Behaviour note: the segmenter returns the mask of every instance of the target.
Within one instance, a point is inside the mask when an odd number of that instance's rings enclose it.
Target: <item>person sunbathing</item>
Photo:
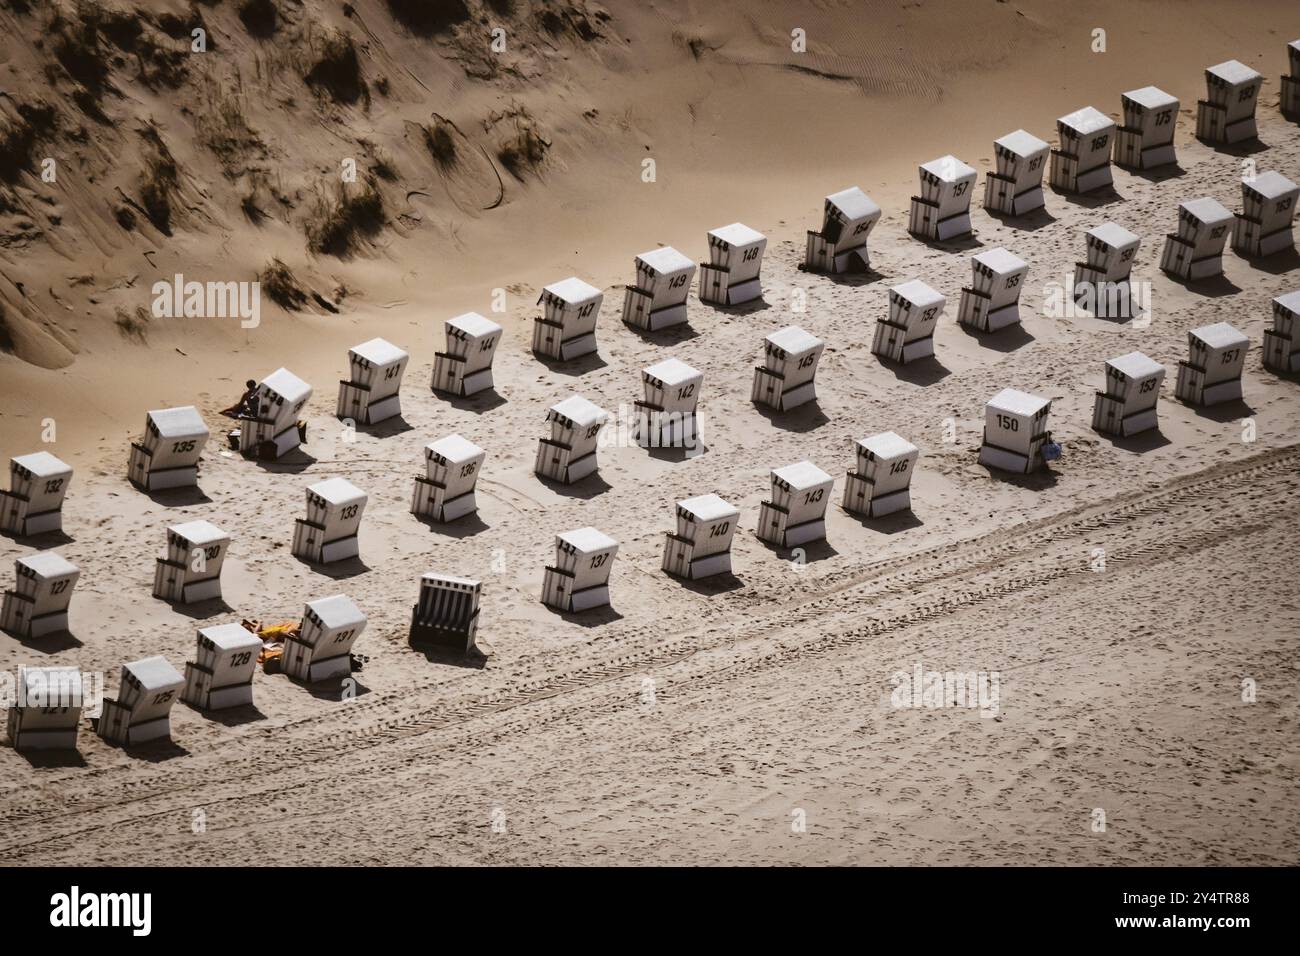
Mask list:
[[[256,417],[257,407],[257,397],[258,383],[253,380],[247,380],[245,392],[236,404],[221,411],[221,415],[234,419]]]

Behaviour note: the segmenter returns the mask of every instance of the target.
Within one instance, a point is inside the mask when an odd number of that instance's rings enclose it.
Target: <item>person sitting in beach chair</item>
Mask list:
[[[221,411],[221,415],[234,419],[238,419],[242,417],[255,417],[257,410],[257,397],[258,385],[256,381],[251,379],[246,381],[246,389],[238,402],[234,405]]]

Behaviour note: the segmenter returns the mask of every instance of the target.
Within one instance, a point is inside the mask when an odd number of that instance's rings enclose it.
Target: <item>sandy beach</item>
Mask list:
[[[1223,277],[1185,284],[1159,271],[1160,247],[1182,201],[1206,195],[1239,210],[1244,163],[1300,180],[1300,128],[1279,114],[1277,81],[1300,23],[1292,4],[1258,3],[1248,19],[1212,3],[1103,3],[1090,13],[1050,2],[917,4],[573,3],[469,4],[467,19],[421,32],[381,3],[283,5],[274,38],[253,37],[230,4],[198,8],[214,43],[169,86],[160,55],[110,58],[98,119],[76,111],[70,78],[42,79],[58,47],[47,4],[1,8],[0,80],[12,99],[56,104],[60,119],[30,154],[59,159],[55,184],[26,169],[7,181],[0,250],[0,448],[5,458],[46,449],[75,467],[60,535],[0,539],[0,577],[23,555],[52,548],[81,568],[66,635],[25,641],[0,633],[0,671],[54,663],[102,674],[112,695],[121,663],[159,653],[182,668],[200,626],[301,618],[304,601],[344,592],[369,615],[352,690],[257,672],[253,708],[207,713],[177,704],[169,744],[111,747],[83,721],[76,755],[23,754],[0,746],[0,862],[7,864],[1291,864],[1300,857],[1294,658],[1300,602],[1291,586],[1300,478],[1300,385],[1260,363],[1273,298],[1300,287],[1300,253],[1250,260],[1225,252]],[[1113,191],[1079,197],[1046,190],[1046,209],[1021,218],[991,217],[979,204],[995,138],[1019,127],[1054,142],[1056,117],[1089,104],[1115,118],[1123,91],[1153,83],[1179,97],[1178,167],[1138,174],[1115,167]],[[641,397],[641,369],[672,356],[702,371],[702,454],[642,449],[609,425],[597,475],[569,487],[539,481],[532,468],[549,405],[578,393],[615,415]],[[722,309],[689,296],[688,325],[642,335],[619,321],[634,254],[665,244],[707,261],[706,230],[737,220],[768,236],[760,304]],[[1125,323],[1046,307],[1083,255],[1085,231],[1109,220],[1142,237],[1133,277],[1150,287],[1150,317]],[[305,446],[281,462],[254,462],[226,449],[221,408],[280,365],[312,384]],[[250,280],[279,257],[310,296],[297,311],[263,300],[257,329],[230,319],[139,319],[159,278]],[[143,493],[125,479],[128,450],[151,408],[194,404],[212,429],[197,491]],[[1031,476],[1007,477],[977,463],[986,400],[1007,386],[1046,397],[1061,458]],[[825,539],[795,556],[754,536],[771,469],[807,459],[836,477]],[[659,570],[676,501],[711,492],[740,509],[731,575],[686,583]],[[183,608],[150,597],[167,526],[202,517],[231,533],[220,601]],[[411,608],[426,570],[482,580],[481,659],[425,652],[408,643]],[[920,447],[909,513],[863,520],[839,507],[856,439],[893,430]],[[867,275],[823,276],[802,270],[805,231],[819,226],[823,196],[856,183],[882,206]],[[562,615],[538,600],[557,533],[590,524],[619,540],[607,608]],[[379,335],[410,351],[399,420],[351,431],[333,415],[349,347]],[[426,443],[456,432],[485,448],[476,515],[443,527],[416,519],[409,504]],[[357,560],[315,567],[289,553],[308,484],[343,476],[369,494]],[[971,238],[928,244],[906,233],[918,164],[951,152],[980,171]],[[1196,409],[1173,396],[1188,330],[1220,321],[1250,337],[1241,402]],[[604,290],[596,355],[564,364],[529,351],[540,287],[573,274]],[[1167,367],[1157,431],[1122,440],[1090,427],[1106,360],[1138,349]],[[376,173],[384,224],[341,256],[310,251],[313,204],[349,156]],[[1262,72],[1257,143],[1217,148],[1193,137],[1204,67],[1231,57]],[[444,320],[470,309],[504,325],[491,392],[453,400],[428,388]],[[779,414],[749,401],[765,335],[791,324],[824,339],[815,404]],[[955,322],[972,254],[1000,246],[1029,262],[1020,327],[978,336]],[[932,362],[893,366],[870,352],[891,286],[918,278],[948,296]],[[998,674],[997,711],[895,707],[896,675],[917,669]],[[149,164],[147,128],[157,129],[179,172],[166,233],[142,215],[126,231],[115,213]],[[366,95],[344,103],[303,81],[329,29],[355,37]],[[430,158],[424,133],[452,120],[459,158],[449,170]],[[548,144],[513,174],[499,157],[521,128]],[[481,32],[506,22],[507,53],[484,53]],[[806,30],[808,53],[790,51],[792,29]],[[1107,52],[1090,51],[1096,27],[1107,30]]]

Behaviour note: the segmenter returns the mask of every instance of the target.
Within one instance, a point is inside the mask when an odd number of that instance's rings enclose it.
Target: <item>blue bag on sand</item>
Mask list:
[[[1041,453],[1043,460],[1048,462],[1056,460],[1060,458],[1062,453],[1062,448],[1060,444],[1055,442],[1048,442],[1043,445]]]

